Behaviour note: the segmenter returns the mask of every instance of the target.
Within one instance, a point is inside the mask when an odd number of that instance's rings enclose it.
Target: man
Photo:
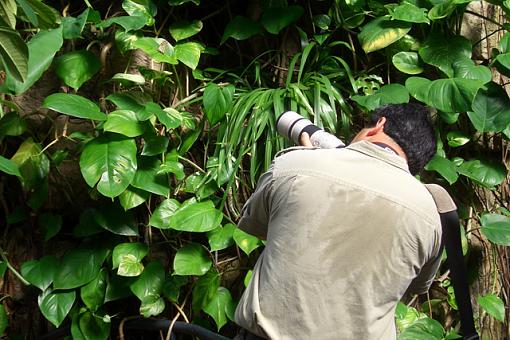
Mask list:
[[[236,310],[236,321],[243,329],[245,339],[396,339],[394,312],[399,300],[406,294],[425,293],[431,284],[440,262],[441,224],[433,199],[425,187],[413,176],[420,172],[436,151],[434,133],[425,108],[417,104],[388,105],[373,112],[370,125],[359,132],[350,145],[342,149],[302,149],[285,153],[275,159],[269,171],[260,177],[256,190],[245,205],[239,227],[248,233],[267,239],[266,247],[255,266],[251,280]],[[305,135],[300,141],[303,146],[312,146]]]

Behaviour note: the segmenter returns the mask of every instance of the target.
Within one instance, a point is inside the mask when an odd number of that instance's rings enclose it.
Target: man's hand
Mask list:
[[[303,132],[300,137],[300,145],[305,147],[312,148],[313,146],[312,141],[311,143],[310,137],[307,132]]]

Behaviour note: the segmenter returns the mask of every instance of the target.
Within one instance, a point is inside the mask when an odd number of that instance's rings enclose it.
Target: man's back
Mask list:
[[[240,325],[257,334],[274,339],[395,339],[394,312],[396,304],[423,266],[425,270],[413,284],[415,293],[427,290],[436,267],[441,234],[439,218],[433,201],[425,188],[409,174],[404,160],[369,142],[360,142],[343,149],[293,151],[275,159],[272,171],[264,177],[246,207],[239,227],[255,234],[267,234],[267,245],[256,266],[249,286],[242,299],[236,312],[236,320]]]

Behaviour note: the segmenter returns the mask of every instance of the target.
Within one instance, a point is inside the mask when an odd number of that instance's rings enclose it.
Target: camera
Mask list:
[[[283,136],[293,141],[298,144],[302,133],[306,132],[310,136],[310,140],[313,146],[319,148],[340,148],[346,145],[339,139],[333,135],[321,129],[310,121],[294,111],[288,111],[281,114],[276,123],[278,133]]]

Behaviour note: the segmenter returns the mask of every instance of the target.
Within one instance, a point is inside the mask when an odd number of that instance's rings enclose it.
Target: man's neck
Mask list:
[[[402,148],[390,137],[384,133],[379,133],[379,134],[369,137],[366,140],[375,144],[383,144],[387,146],[394,151],[399,156],[403,158],[407,161],[407,158]]]

